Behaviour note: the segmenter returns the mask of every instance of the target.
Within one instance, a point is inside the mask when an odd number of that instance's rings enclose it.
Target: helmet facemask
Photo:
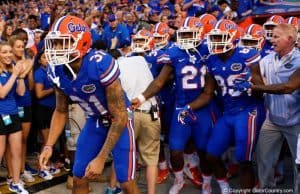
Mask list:
[[[195,48],[200,45],[201,41],[201,37],[200,39],[201,34],[201,30],[195,29],[186,28],[182,28],[178,30],[177,31],[177,43],[179,47],[179,48],[184,49],[191,49]]]
[[[167,46],[168,42],[169,35],[167,34],[163,34],[163,35],[158,33],[154,33],[153,35],[154,41],[154,47],[157,51],[158,50],[162,49]]]
[[[134,37],[133,36],[132,41],[131,47],[133,52],[136,53],[143,53],[150,50],[151,49],[150,46],[150,42],[149,38],[145,37]]]
[[[256,38],[248,34],[247,34],[241,38],[239,44],[241,46],[247,48],[254,48],[258,50],[259,51],[261,50],[263,45],[264,39],[262,38]]]
[[[225,53],[233,48],[234,48],[233,39],[233,37],[235,36],[228,32],[217,30],[219,29],[212,29],[207,35],[207,41],[208,47],[210,54],[218,54]]]
[[[69,34],[62,34],[58,31],[52,31],[50,32],[49,32],[45,39],[45,55],[49,64],[51,68],[54,68],[55,66],[64,65],[69,69],[73,76],[73,79],[76,79],[76,75],[72,69],[69,64],[73,62],[81,56],[80,52],[77,48],[78,41],[79,41],[81,37],[80,37],[82,33],[77,36],[80,36],[76,38]]]
[[[70,34],[62,34],[61,35],[59,31],[52,31],[46,36],[45,41],[45,55],[48,61],[49,65],[54,66],[69,64],[73,62],[80,57],[80,52],[77,48],[77,43],[80,38],[75,38]],[[56,45],[61,45],[59,46]]]
[[[272,22],[267,22],[263,25],[263,29],[264,29],[266,34],[266,38],[267,40],[271,40],[273,35],[273,30],[277,25],[276,23]]]

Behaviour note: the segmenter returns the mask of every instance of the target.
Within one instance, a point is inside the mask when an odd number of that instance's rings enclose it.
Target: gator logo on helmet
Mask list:
[[[86,26],[79,24],[75,24],[71,22],[67,24],[68,30],[71,32],[85,32],[87,30]]]
[[[227,30],[232,29],[237,29],[237,26],[230,22],[225,22],[225,24],[224,25]]]

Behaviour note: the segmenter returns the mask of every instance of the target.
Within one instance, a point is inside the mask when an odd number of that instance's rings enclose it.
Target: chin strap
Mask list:
[[[55,66],[52,66],[50,64],[47,72],[48,76],[57,87],[60,87],[60,83],[59,78],[60,77],[56,76],[55,71]]]
[[[68,68],[72,75],[73,79],[71,80],[75,80],[77,77],[77,76],[74,72],[73,70],[68,63],[66,64],[65,64],[67,68]]]

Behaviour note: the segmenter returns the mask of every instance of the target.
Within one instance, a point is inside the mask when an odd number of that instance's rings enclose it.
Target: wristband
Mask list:
[[[43,150],[48,150],[52,151],[53,150],[53,146],[49,145],[45,145],[43,148]]]
[[[141,104],[145,102],[146,100],[146,99],[143,94],[138,95],[137,97],[139,100]]]

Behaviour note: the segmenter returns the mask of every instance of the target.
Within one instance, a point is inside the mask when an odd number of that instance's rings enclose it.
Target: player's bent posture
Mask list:
[[[132,126],[132,118],[129,118],[126,108],[126,102],[129,106],[129,101],[125,96],[118,78],[120,73],[117,65],[111,56],[101,51],[90,50],[91,40],[90,30],[84,21],[74,16],[63,16],[55,22],[45,39],[45,52],[49,65],[49,69],[48,74],[56,86],[56,108],[53,115],[48,140],[40,156],[39,162],[42,168],[44,168],[52,154],[52,148],[64,128],[67,119],[68,103],[68,97],[73,101],[78,102],[88,115],[86,123],[79,136],[77,144],[77,149],[73,171],[74,177],[74,182],[73,193],[78,194],[88,193],[88,179],[94,179],[102,173],[105,161],[112,151],[117,178],[124,192],[128,194],[133,194],[140,193],[134,180],[135,176],[135,153],[134,134]]]

